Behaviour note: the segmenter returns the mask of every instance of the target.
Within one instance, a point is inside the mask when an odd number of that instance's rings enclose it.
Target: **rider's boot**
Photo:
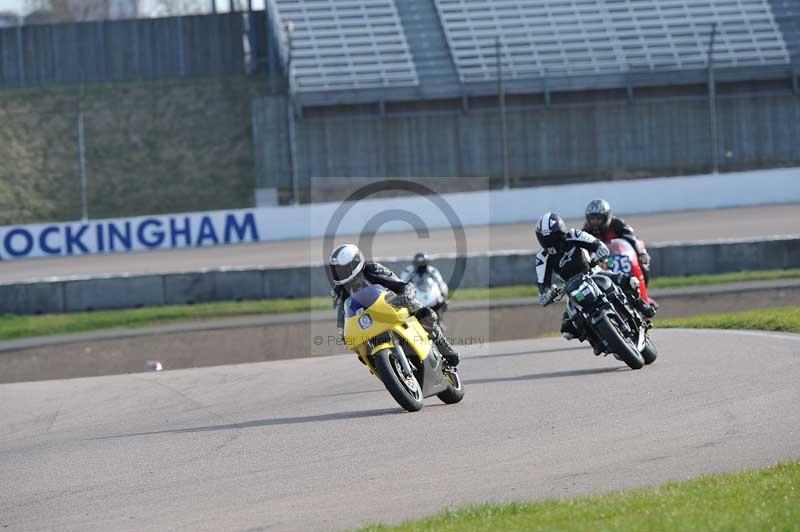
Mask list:
[[[593,349],[594,355],[597,356],[601,355],[604,352],[597,342],[591,339],[587,339],[588,343],[589,342]]]
[[[599,344],[589,336],[579,330],[577,325],[569,317],[566,312],[562,318],[561,331],[562,337],[568,340],[577,339],[582,342],[585,340],[590,344],[593,349],[595,356],[597,356],[603,353],[603,351]]]
[[[575,324],[569,317],[566,312],[562,315],[561,331],[562,337],[569,341],[575,339],[579,339],[580,333]]]
[[[655,311],[653,307],[649,304],[645,302],[640,298],[633,300],[634,307],[647,319],[652,319],[655,315]]]
[[[627,283],[622,284],[626,293],[631,300],[632,305],[647,319],[652,319],[655,315],[655,309],[648,303],[643,300],[639,288],[639,280],[634,276],[627,276]]]
[[[442,355],[445,361],[448,366],[455,367],[459,364],[460,358],[459,353],[454,350],[447,340],[439,325],[436,323],[431,332],[431,337],[438,350]]]

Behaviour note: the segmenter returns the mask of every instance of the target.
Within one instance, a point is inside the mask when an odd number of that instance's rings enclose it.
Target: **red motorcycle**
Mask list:
[[[607,262],[603,263],[602,267],[615,273],[623,273],[635,276],[639,280],[640,286],[640,291],[642,299],[647,302],[655,308],[659,307],[653,299],[649,297],[642,269],[639,260],[637,252],[630,243],[623,239],[618,238],[612,240],[607,244],[610,254]]]

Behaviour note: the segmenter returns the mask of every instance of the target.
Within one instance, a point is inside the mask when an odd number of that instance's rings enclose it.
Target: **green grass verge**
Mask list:
[[[759,309],[740,312],[705,315],[693,317],[658,319],[654,322],[658,328],[702,328],[725,329],[744,329],[800,333],[800,307],[783,307]]]
[[[446,512],[430,518],[410,521],[395,527],[377,525],[361,529],[367,531],[448,531],[541,530],[592,531],[639,530],[645,531],[768,530],[797,530],[800,525],[800,462],[790,462],[759,471],[707,476],[684,482],[666,484],[658,487],[635,489],[603,495],[572,499],[502,505],[486,504]]]
[[[281,299],[261,301],[225,302],[177,306],[155,307],[129,310],[84,312],[58,315],[28,316],[0,315],[0,340],[9,340],[48,335],[84,332],[114,328],[137,328],[174,323],[267,314],[276,314],[331,309],[330,299],[326,297],[303,299]],[[650,286],[657,287],[695,286],[705,284],[800,277],[800,269],[753,272],[742,272],[712,276],[680,277],[655,279]],[[453,301],[484,300],[499,300],[522,297],[534,297],[538,292],[533,284],[501,287],[458,290],[453,296]]]
[[[697,286],[716,284],[722,284],[736,282],[745,282],[800,278],[800,267],[795,269],[752,271],[745,271],[721,274],[667,277],[653,279],[648,288],[671,288]]]

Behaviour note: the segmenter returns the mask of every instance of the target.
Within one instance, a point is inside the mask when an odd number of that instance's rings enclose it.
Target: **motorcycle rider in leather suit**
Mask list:
[[[646,285],[650,280],[650,256],[643,244],[636,236],[632,227],[620,218],[613,216],[610,204],[602,199],[591,200],[585,211],[586,222],[582,230],[591,234],[607,244],[616,237],[627,241],[636,250]]]
[[[538,252],[536,262],[540,305],[546,305],[552,302],[557,293],[552,290],[554,283],[554,275],[566,281],[576,275],[589,272],[589,261],[586,255],[593,253],[601,260],[609,257],[609,250],[603,242],[586,232],[574,229],[567,230],[563,220],[557,214],[548,212],[536,223],[535,232],[538,240],[543,249]],[[630,275],[602,270],[595,273],[607,276],[621,288],[636,309],[640,311],[645,318],[650,319],[656,314],[652,307],[641,299],[638,279]],[[590,339],[576,325],[565,312],[562,318],[561,332],[565,339]],[[593,345],[596,354],[600,352],[598,346]]]
[[[449,289],[441,274],[437,268],[431,265],[428,255],[423,252],[419,252],[413,258],[412,264],[407,267],[400,275],[401,280],[410,282],[419,287],[429,276],[438,286],[444,299],[442,303],[433,309],[440,314],[447,310],[447,298]]]
[[[351,294],[371,284],[378,284],[394,292],[400,297],[392,305],[405,307],[413,314],[428,333],[447,364],[453,367],[458,365],[461,356],[452,347],[439,326],[436,312],[429,308],[423,306],[415,299],[416,289],[412,283],[401,280],[388,268],[379,263],[365,260],[364,256],[357,246],[349,244],[334,248],[329,260],[329,269],[334,286],[331,292],[334,306],[337,311],[337,328],[340,338],[344,335],[344,303]]]

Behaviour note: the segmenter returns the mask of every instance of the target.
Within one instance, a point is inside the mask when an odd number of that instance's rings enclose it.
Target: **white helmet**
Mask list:
[[[364,268],[365,260],[363,254],[358,247],[352,244],[346,244],[335,248],[331,254],[329,261],[329,265],[332,279],[335,285],[340,286],[348,283],[356,277]]]

